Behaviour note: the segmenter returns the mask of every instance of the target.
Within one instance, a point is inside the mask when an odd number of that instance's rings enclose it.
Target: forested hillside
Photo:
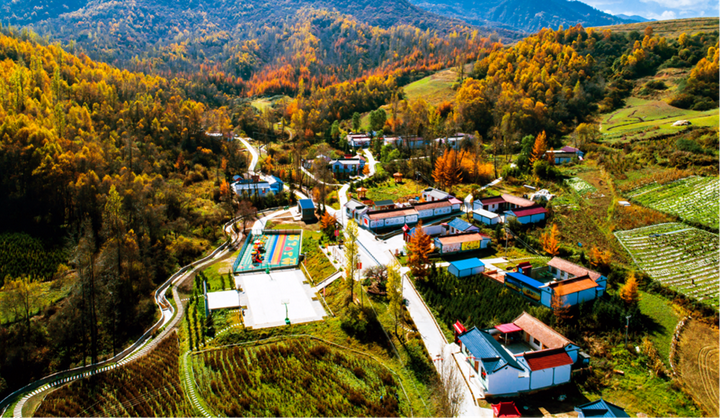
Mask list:
[[[537,1],[529,0],[476,1],[464,0],[459,1],[441,0],[413,0],[412,3],[426,10],[443,15],[463,20],[471,24],[505,28],[528,33],[534,33],[544,28],[556,29],[560,26],[568,27],[580,24],[587,27],[594,26],[620,24],[630,22],[619,17],[608,14],[594,8],[580,1],[554,0]]]
[[[129,72],[90,60],[85,54],[72,55],[55,46],[44,46],[0,34],[0,173],[0,230],[29,233],[52,246],[45,248],[26,235],[3,235],[3,261],[13,264],[2,268],[4,289],[0,302],[3,314],[0,326],[0,394],[54,370],[117,352],[155,320],[156,312],[150,293],[176,269],[205,251],[222,236],[218,226],[232,214],[232,207],[224,203],[228,198],[212,190],[232,172],[239,172],[245,163],[235,151],[235,144],[205,137],[205,128],[229,130],[230,118],[227,108],[211,110],[203,104],[189,99],[181,81]],[[58,287],[70,284],[73,289],[61,305],[53,305],[41,297],[40,282],[56,275],[46,267],[57,269]],[[63,253],[54,248],[60,240],[71,251]],[[17,257],[17,252],[26,253],[26,257]]]
[[[470,27],[463,22],[438,16],[418,8],[404,0],[394,0],[378,3],[367,0],[358,2],[307,0],[299,3],[282,0],[267,2],[194,1],[189,5],[179,1],[89,2],[76,10],[58,14],[63,8],[49,0],[37,9],[19,16],[25,9],[6,6],[0,17],[3,22],[32,24],[33,30],[51,41],[59,41],[72,52],[84,52],[93,59],[121,67],[166,76],[182,74],[231,95],[242,94],[251,95],[296,92],[300,78],[304,79],[307,89],[313,84],[321,86],[362,77],[379,70],[400,65],[415,70],[452,63],[453,53],[474,49],[475,40],[495,31]],[[515,33],[501,30],[495,40],[515,38]],[[43,18],[45,10],[51,16]]]

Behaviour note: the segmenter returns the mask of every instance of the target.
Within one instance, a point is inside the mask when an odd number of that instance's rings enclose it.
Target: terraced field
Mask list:
[[[702,301],[718,309],[718,292],[717,279],[720,271],[718,251],[719,247],[718,235],[680,223],[667,223],[625,231],[616,231],[615,235],[623,246],[630,254],[638,266],[655,280],[682,293]]]
[[[651,184],[632,191],[626,196],[633,201],[649,208],[677,216],[686,221],[691,221],[717,230],[720,222],[720,179],[712,177],[690,177],[663,185]]]
[[[565,179],[565,183],[581,195],[597,191],[597,189],[593,186],[582,179],[578,177],[571,177],[573,178]]]

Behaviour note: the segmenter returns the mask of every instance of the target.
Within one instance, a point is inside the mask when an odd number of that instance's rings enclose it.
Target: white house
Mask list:
[[[423,200],[429,202],[448,199],[453,196],[446,192],[442,190],[430,187],[432,188],[427,188],[423,190],[422,195]]]
[[[374,230],[396,226],[400,227],[406,224],[412,225],[418,222],[418,211],[411,207],[404,207],[378,211],[366,211],[361,217],[360,227],[361,226],[367,229]]]
[[[473,209],[473,218],[478,221],[488,225],[494,225],[500,222],[500,216],[496,213],[482,209]]]
[[[432,201],[412,204],[417,211],[420,219],[424,219],[446,215],[448,215],[459,210],[459,204],[455,205],[449,198],[448,200]],[[457,209],[453,207],[457,205]]]
[[[485,396],[492,395],[512,395],[551,387],[569,382],[571,378],[571,368],[578,360],[579,347],[537,319],[524,312],[511,323],[498,325],[493,328],[480,330],[476,328],[458,334],[458,329],[465,330],[462,325],[454,327],[456,331],[456,341],[461,345],[461,350],[476,373]]]
[[[361,133],[351,133],[346,136],[346,139],[349,145],[354,148],[366,148],[370,146],[371,142],[371,138],[367,134]]]

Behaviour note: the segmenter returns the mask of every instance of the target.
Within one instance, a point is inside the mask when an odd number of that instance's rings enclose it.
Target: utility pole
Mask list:
[[[629,320],[631,317],[631,315],[627,315],[629,316],[626,316],[625,339],[625,344],[627,347],[628,334],[629,324]]]

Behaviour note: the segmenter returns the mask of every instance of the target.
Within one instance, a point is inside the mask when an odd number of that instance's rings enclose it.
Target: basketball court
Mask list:
[[[246,241],[241,252],[235,262],[233,268],[234,273],[246,272],[256,270],[263,270],[284,267],[297,266],[299,263],[299,257],[301,249],[302,236],[301,231],[265,230],[260,235],[251,234]]]
[[[305,283],[306,279],[301,270],[297,269],[272,270],[269,274],[263,273],[249,273],[235,276],[236,283],[242,290],[240,298],[242,306],[247,306],[244,320],[246,326],[254,329],[281,326],[286,325],[286,313],[291,324],[322,320],[326,313],[321,303],[317,298],[310,285]]]

